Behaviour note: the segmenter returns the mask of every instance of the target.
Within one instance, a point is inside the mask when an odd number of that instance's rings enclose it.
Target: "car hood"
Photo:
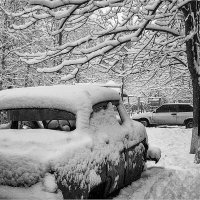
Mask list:
[[[132,115],[132,119],[137,119],[151,117],[152,116],[152,112],[147,112],[143,113],[137,113]]]
[[[76,131],[68,133],[60,131],[49,130],[41,129],[35,129],[17,130],[12,129],[8,130],[1,130],[0,133],[0,172],[0,185],[6,185],[24,187],[30,186],[37,183],[50,169],[51,167],[50,163],[65,152],[64,155],[69,154],[82,147],[91,145],[92,141],[90,136],[84,133],[80,134],[77,131],[75,135],[74,132]]]

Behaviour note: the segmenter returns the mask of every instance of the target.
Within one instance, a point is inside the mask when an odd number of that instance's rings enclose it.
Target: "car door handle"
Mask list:
[[[172,113],[171,115],[178,115],[176,113]]]

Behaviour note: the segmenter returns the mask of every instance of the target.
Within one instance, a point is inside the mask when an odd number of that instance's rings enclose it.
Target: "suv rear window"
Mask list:
[[[178,105],[178,112],[193,112],[193,107],[189,105]]]

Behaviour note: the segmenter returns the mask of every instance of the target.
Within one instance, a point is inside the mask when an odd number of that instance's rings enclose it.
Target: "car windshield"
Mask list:
[[[2,110],[1,113],[1,123],[0,128],[23,129],[40,129],[38,128],[49,129],[67,131],[73,131],[76,127],[76,115],[70,112],[54,109],[42,109],[30,108],[28,109],[18,109]]]

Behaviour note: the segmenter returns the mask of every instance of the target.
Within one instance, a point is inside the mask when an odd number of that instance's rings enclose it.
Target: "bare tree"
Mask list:
[[[192,79],[193,89],[193,100],[194,108],[193,127],[194,125],[190,152],[192,153],[196,153],[196,162],[200,163],[199,147],[200,126],[200,113],[199,115],[200,109],[200,88],[199,84],[200,68],[200,54],[199,56],[200,48],[200,36],[199,38],[200,30],[200,3],[197,1],[193,1],[183,7],[183,12],[185,16],[185,28],[186,36],[188,36],[187,40],[186,41],[186,46],[188,65]]]

